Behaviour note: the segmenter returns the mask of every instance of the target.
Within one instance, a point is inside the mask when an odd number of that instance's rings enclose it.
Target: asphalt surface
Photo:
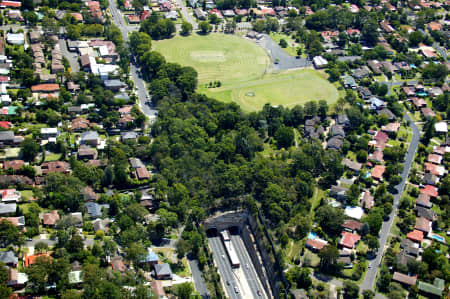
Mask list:
[[[134,82],[136,89],[136,93],[139,99],[139,105],[141,110],[148,118],[150,123],[154,122],[156,118],[157,114],[156,108],[152,106],[151,98],[145,84],[144,80],[139,77],[138,70],[138,66],[131,64],[130,71],[131,77]],[[109,1],[109,8],[113,21],[119,28],[121,30],[124,41],[128,41],[128,35],[130,32],[130,26],[124,23],[122,16],[116,5],[115,1],[111,0],[113,1]]]
[[[297,58],[289,55],[271,38],[267,34],[263,34],[263,37],[258,42],[268,53],[271,59],[271,63],[274,69],[279,70],[285,70],[299,68],[303,68],[312,66],[312,62],[307,59],[303,58]],[[274,63],[278,60],[278,63]]]
[[[80,66],[78,62],[78,54],[76,53],[69,52],[69,49],[68,51],[66,40],[62,39],[59,39],[58,42],[62,55],[69,61],[72,73],[75,72],[79,72],[80,70]]]
[[[395,218],[397,213],[399,201],[402,195],[409,172],[420,140],[420,131],[414,122],[406,112],[403,117],[410,122],[410,127],[412,128],[413,136],[407,152],[404,164],[404,169],[401,175],[402,181],[395,187],[397,192],[394,196],[393,210],[389,216],[389,220],[384,222],[383,223],[380,233],[379,238],[380,247],[378,251],[375,259],[371,260],[372,267],[368,270],[364,279],[360,286],[360,291],[368,289],[373,290],[376,277],[387,243],[388,237]]]
[[[226,290],[227,295],[231,299],[237,299],[242,298],[241,291],[238,293],[235,292],[234,287],[238,286],[237,279],[234,273],[228,258],[223,244],[219,236],[209,237],[209,244],[213,253],[214,260],[216,261],[220,274],[220,275],[223,280]],[[229,283],[228,285],[227,280]]]
[[[448,56],[445,50],[441,47],[440,47],[438,43],[434,42],[432,46],[433,46],[445,60],[448,61]]]
[[[184,19],[192,25],[194,31],[196,31],[198,29],[198,25],[195,20],[193,16],[190,14],[185,5],[183,1],[184,0],[176,0],[177,5],[180,9],[182,15]]]
[[[188,259],[194,283],[195,288],[198,293],[200,294],[203,299],[210,298],[209,293],[204,280],[201,270],[199,269],[198,262],[199,261],[195,260]]]
[[[237,252],[240,263],[243,270],[247,279],[249,285],[254,298],[267,298],[263,287],[260,281],[253,264],[249,256],[246,248],[242,239],[240,235],[235,235],[231,234],[230,237],[232,243]],[[262,296],[257,295],[258,290],[260,291]]]

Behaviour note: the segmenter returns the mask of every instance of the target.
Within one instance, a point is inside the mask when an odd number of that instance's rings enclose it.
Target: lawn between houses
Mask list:
[[[311,69],[303,70],[295,70],[279,72],[268,72],[270,61],[266,51],[256,44],[243,38],[232,35],[212,33],[208,35],[193,34],[188,37],[177,36],[171,39],[154,42],[152,48],[162,53],[169,62],[176,62],[182,65],[195,67],[199,74],[199,92],[225,102],[235,101],[245,111],[252,111],[259,110],[267,103],[289,107],[304,103],[311,100],[325,100],[330,103],[336,101],[339,95],[338,90],[326,80],[326,74]],[[221,86],[216,88],[208,88],[209,82],[221,81]]]

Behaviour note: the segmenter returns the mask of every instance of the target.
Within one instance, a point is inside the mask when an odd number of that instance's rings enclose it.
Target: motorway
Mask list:
[[[235,235],[231,234],[230,237],[232,243],[236,251],[237,251],[239,260],[240,260],[241,266],[244,272],[254,298],[266,298],[264,289],[257,274],[253,264],[249,256],[246,248],[242,239],[240,235]],[[261,293],[261,296],[258,295],[258,289]]]
[[[409,123],[413,134],[404,163],[404,169],[401,175],[402,181],[394,188],[398,191],[394,196],[393,210],[389,216],[389,220],[384,222],[381,229],[379,237],[380,248],[375,259],[371,261],[372,267],[368,270],[364,279],[360,286],[360,291],[368,289],[373,290],[376,277],[387,243],[388,238],[397,213],[399,201],[402,195],[414,158],[420,139],[420,131],[414,122],[405,111],[404,117]]]
[[[221,240],[220,236],[215,236],[213,237],[209,237],[208,239],[211,249],[213,253],[214,260],[216,261],[220,274],[220,275],[223,280],[227,295],[231,299],[238,299],[242,298],[241,293],[236,293],[233,287],[237,286],[237,278],[233,271],[226,252]]]

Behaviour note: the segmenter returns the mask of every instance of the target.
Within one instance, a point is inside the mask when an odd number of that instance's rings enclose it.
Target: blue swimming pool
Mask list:
[[[441,236],[433,234],[431,237],[431,238],[436,240],[442,243],[445,243],[445,239]]]
[[[315,239],[317,236],[318,235],[312,232],[311,231],[308,235],[308,239]]]

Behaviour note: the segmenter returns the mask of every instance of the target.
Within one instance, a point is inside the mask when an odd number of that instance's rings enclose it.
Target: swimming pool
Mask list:
[[[445,239],[441,236],[433,234],[431,237],[431,238],[436,240],[442,243],[445,243]]]
[[[308,235],[308,239],[315,239],[317,236],[318,235],[312,232],[311,231]]]

